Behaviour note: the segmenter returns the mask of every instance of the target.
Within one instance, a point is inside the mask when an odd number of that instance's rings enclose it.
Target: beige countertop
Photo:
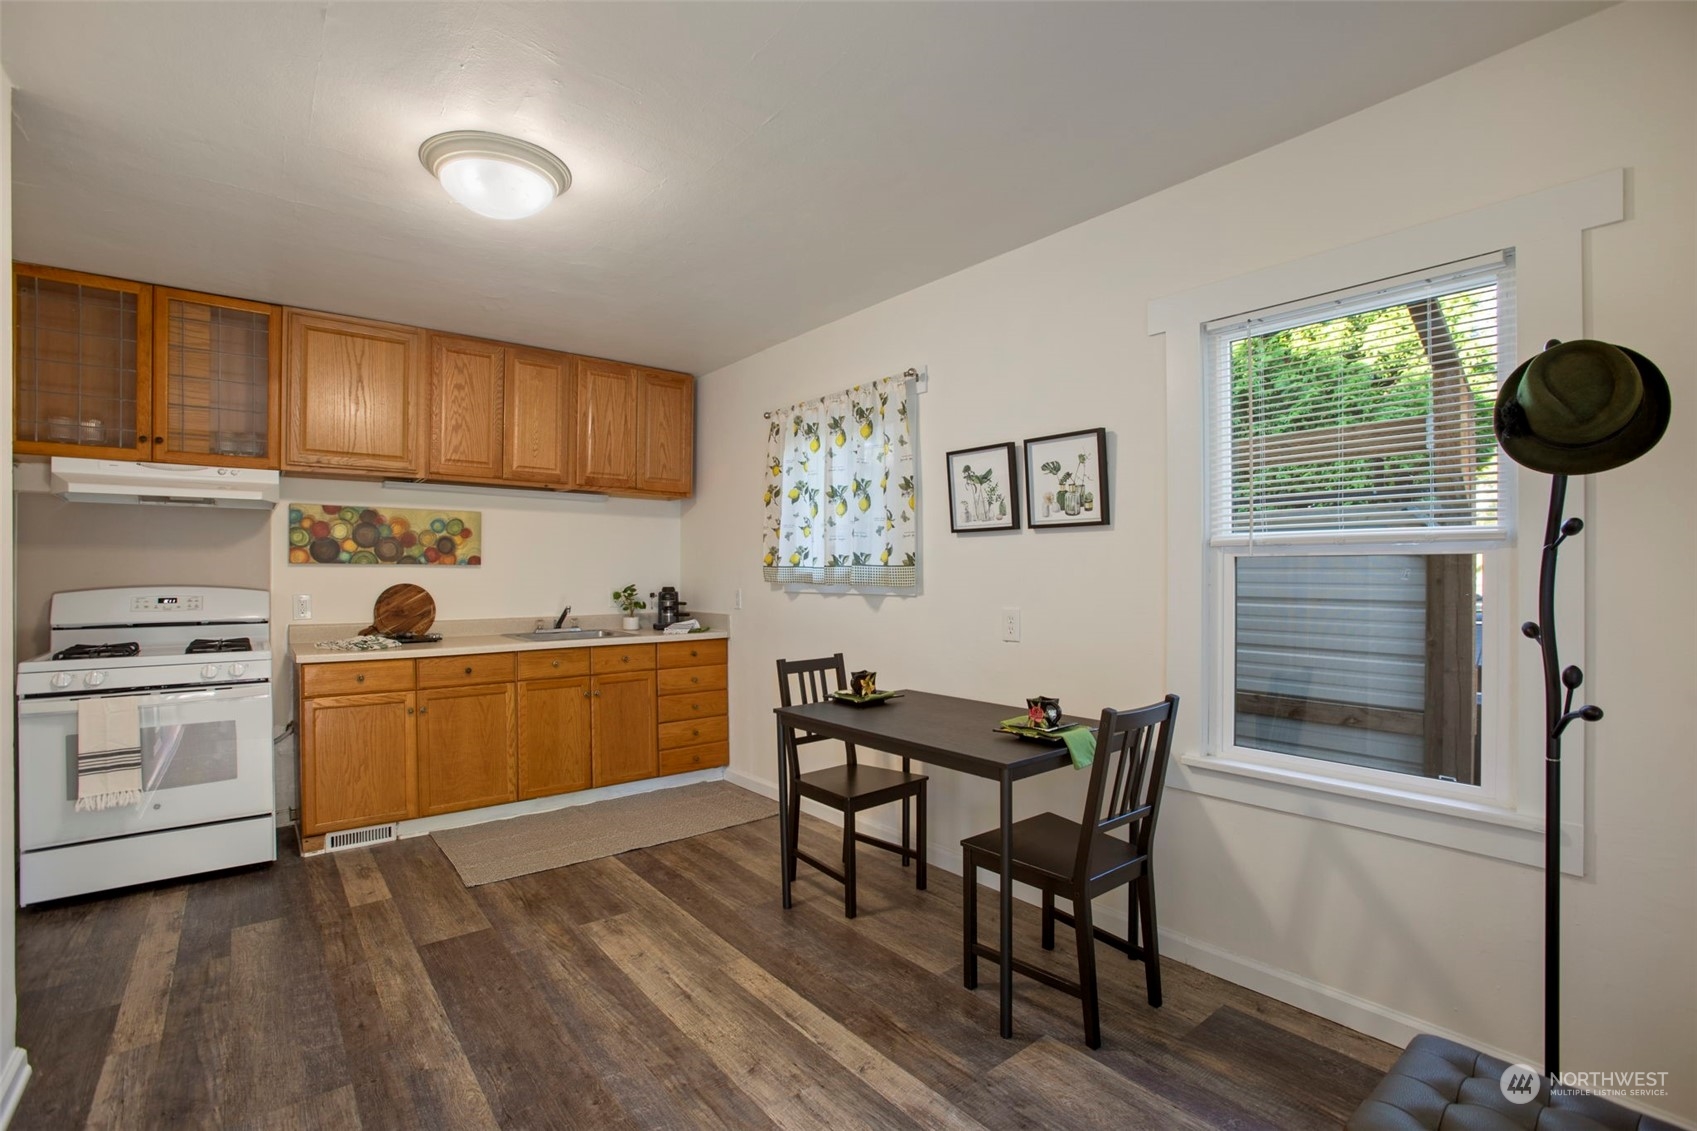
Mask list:
[[[520,618],[507,621],[438,622],[431,630],[444,636],[439,642],[408,644],[386,649],[341,651],[314,647],[317,641],[355,636],[363,625],[290,625],[289,650],[295,664],[407,659],[506,652],[681,642],[729,638],[728,616],[703,613],[695,615],[709,631],[697,633],[667,635],[649,627],[626,633],[614,624],[590,623],[601,618],[581,617],[582,627],[608,629],[619,634],[611,637],[586,640],[525,640],[504,635],[530,631],[536,618]]]

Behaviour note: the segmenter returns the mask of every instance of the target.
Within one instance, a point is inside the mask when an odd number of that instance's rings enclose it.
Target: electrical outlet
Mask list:
[[[307,594],[296,594],[293,599],[293,619],[298,620],[312,619],[312,609],[311,596]]]
[[[1016,608],[1004,608],[1001,612],[1000,619],[1002,640],[1008,642],[1019,642],[1021,630],[1020,621],[1020,610]]]

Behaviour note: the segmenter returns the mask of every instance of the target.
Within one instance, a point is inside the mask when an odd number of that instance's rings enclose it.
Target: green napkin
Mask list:
[[[1068,747],[1075,768],[1083,769],[1092,766],[1096,743],[1095,733],[1088,726],[1080,726],[1061,733],[1061,737]]]

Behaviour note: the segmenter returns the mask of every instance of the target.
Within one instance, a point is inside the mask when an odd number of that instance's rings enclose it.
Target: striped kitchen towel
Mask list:
[[[75,807],[77,811],[102,810],[141,802],[142,768],[139,735],[139,697],[85,699],[78,703],[77,797]]]

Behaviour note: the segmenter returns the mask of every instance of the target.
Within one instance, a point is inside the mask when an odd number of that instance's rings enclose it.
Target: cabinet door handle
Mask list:
[[[590,697],[591,693],[587,690],[583,693],[583,697]]]
[[[411,716],[415,714],[415,709],[411,707],[407,707],[407,715]]]
[[[600,697],[601,693],[598,689],[592,693],[596,697]]]
[[[356,682],[361,683],[365,682],[366,678],[365,674],[356,674]]]
[[[428,707],[419,707],[418,710],[418,714],[422,716],[428,713]]]

